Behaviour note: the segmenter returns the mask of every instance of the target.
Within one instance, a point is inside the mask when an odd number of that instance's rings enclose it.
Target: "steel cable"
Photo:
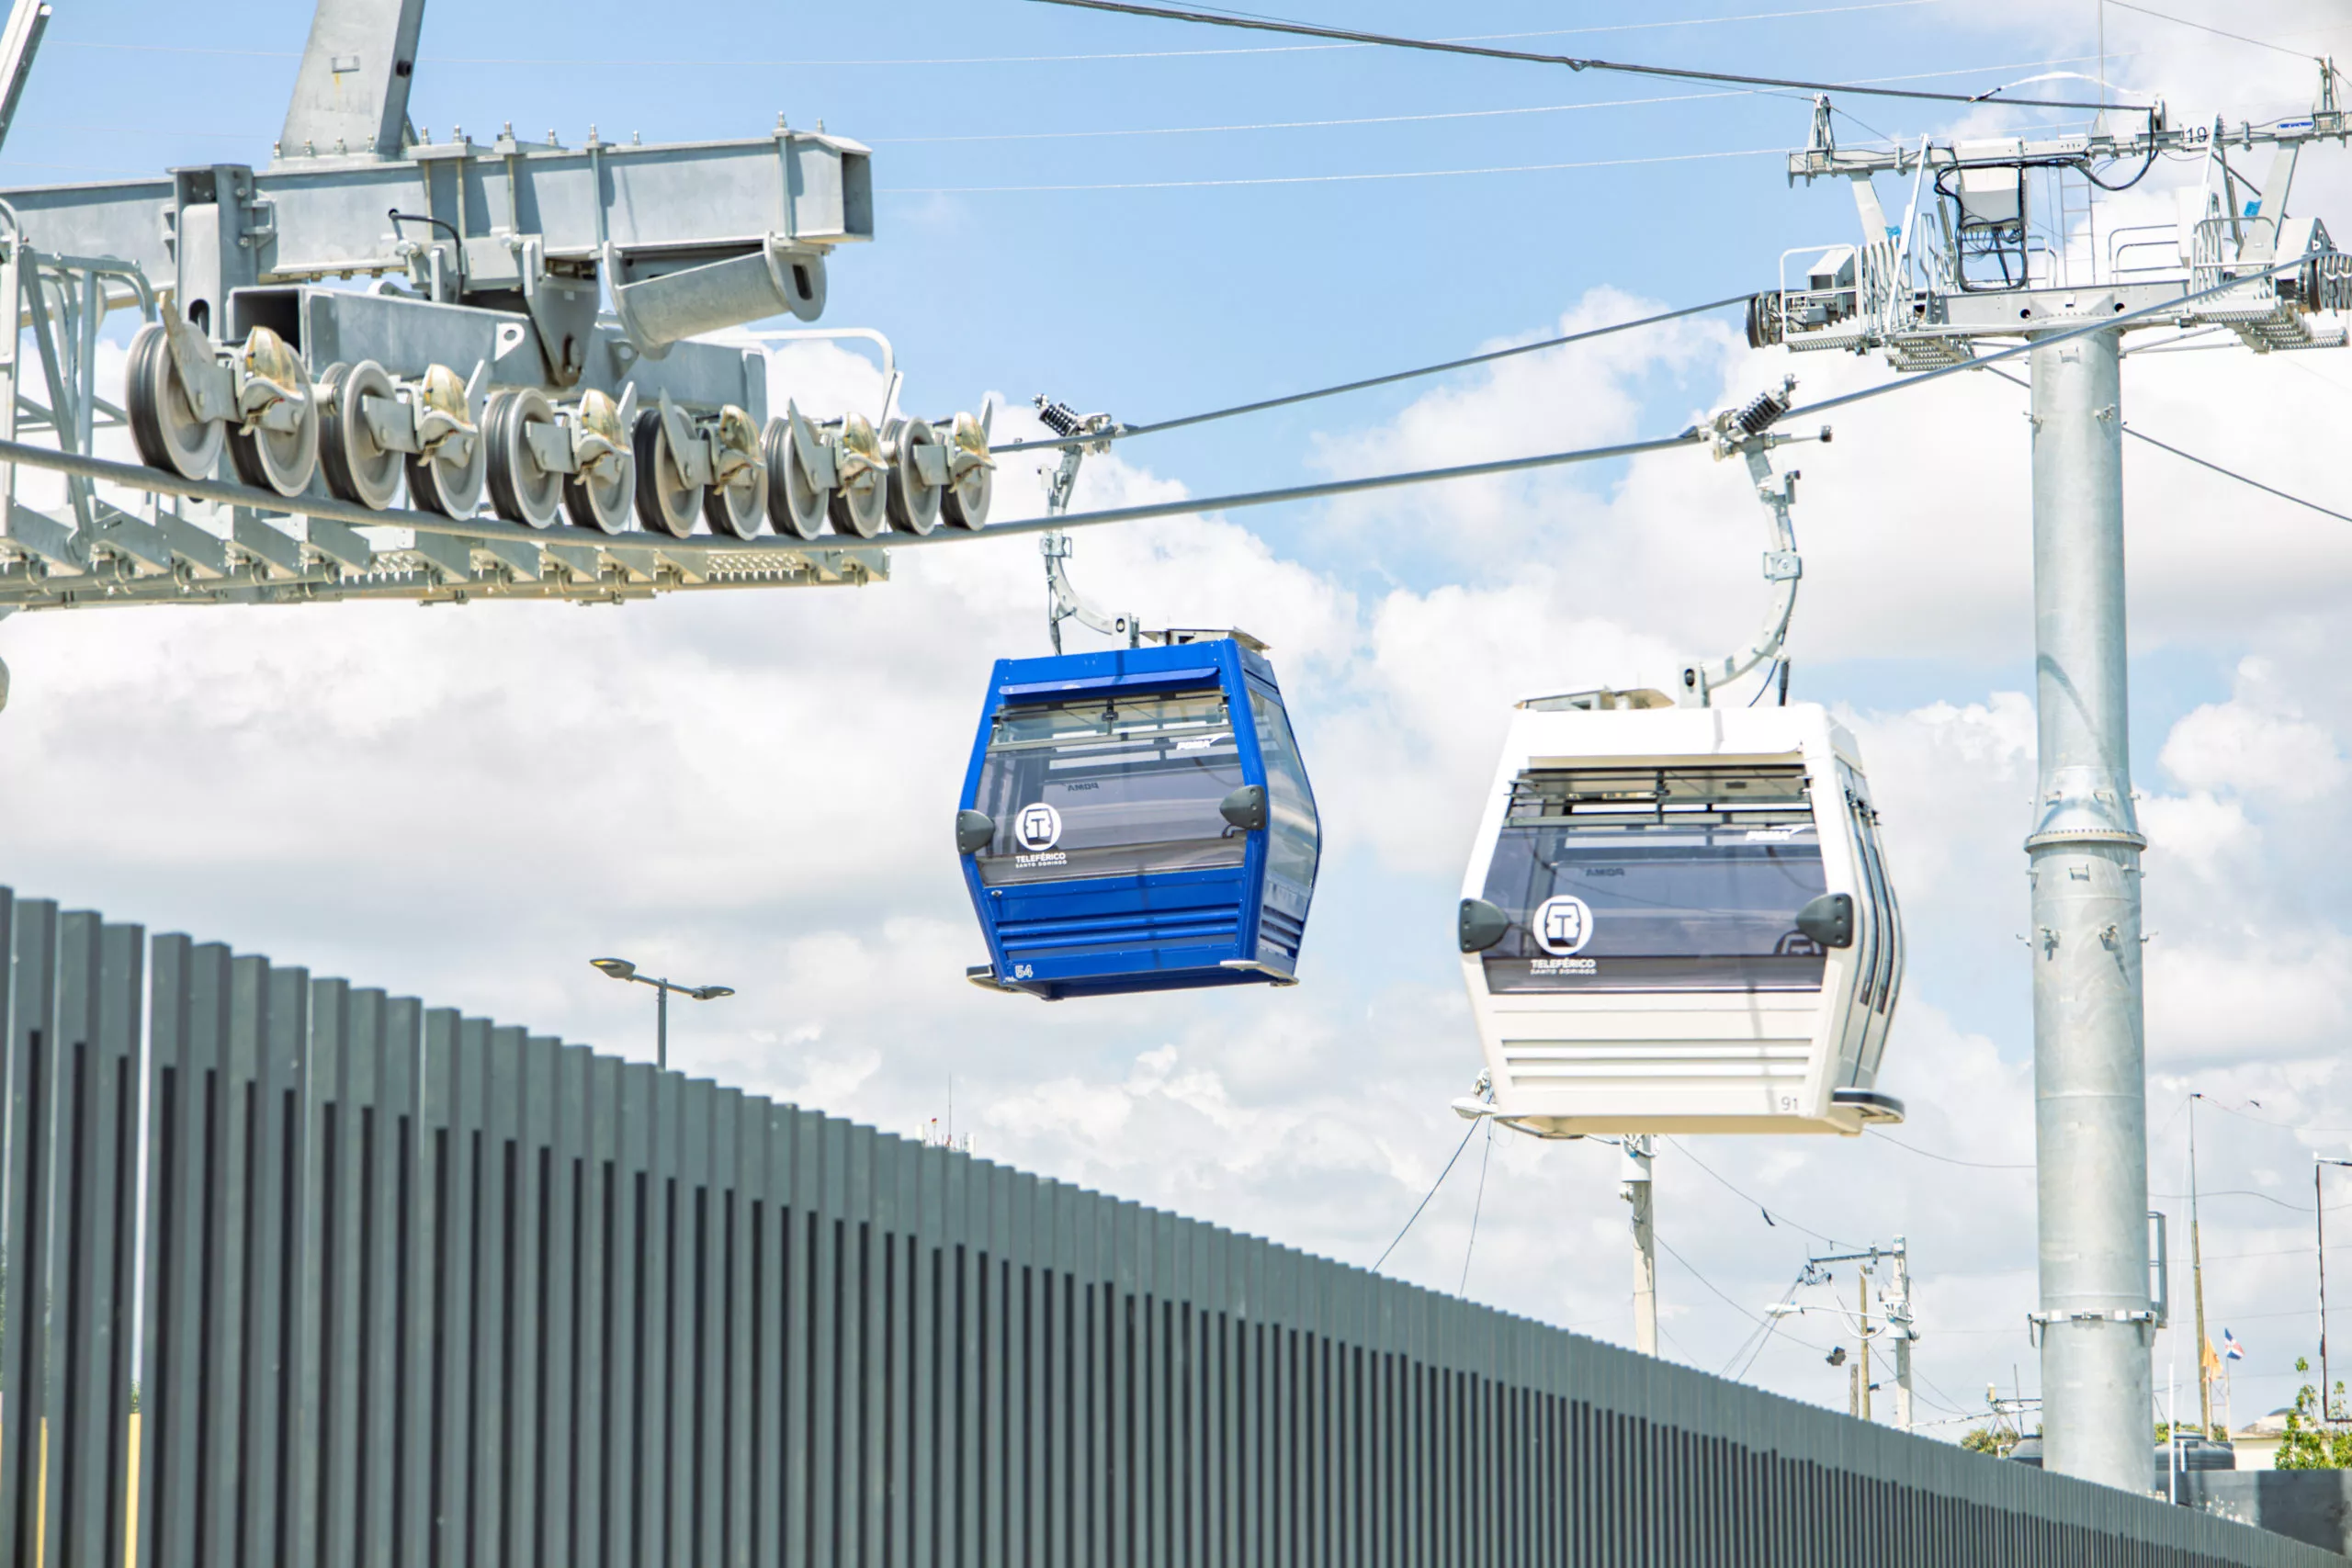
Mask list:
[[[1460,1282],[1456,1294],[1465,1295],[1468,1277],[1483,1206],[1483,1194],[1491,1160],[1493,1143],[1493,1121],[1489,1117],[1487,1121],[1487,1136],[1483,1149],[1479,1178]]]
[[[1751,296],[1741,294],[1690,307],[1431,365],[1139,425],[1116,427],[1098,434],[1043,438],[991,446],[992,455],[1038,449],[1058,449],[1158,433],[1439,374],[1664,323],[1745,303]]]
[[[2284,491],[2173,446],[2133,428],[2127,423],[2123,428],[2124,434],[2190,463],[2282,500],[2338,521],[2352,522],[2352,513],[2342,513]],[[1994,376],[2030,391],[2031,382],[2000,370],[1992,370]],[[2208,1101],[2231,1114],[2244,1116],[2242,1112]],[[2341,1132],[2345,1129],[2295,1129],[2314,1132]],[[2265,1118],[2245,1117],[2248,1121],[2264,1122]],[[2287,1123],[2269,1122],[2281,1127]]]
[[[1971,96],[1668,67],[1500,49],[1471,43],[1380,34],[1272,18],[1135,4],[1130,0],[1034,0],[1037,3],[1141,17],[1426,51],[1564,66],[1577,72],[1589,70],[1669,79],[1964,104],[1992,101],[2013,107],[2101,111],[2120,108],[2149,113],[2136,106],[2061,100],[1993,98],[1991,93]]]
[[[1376,1274],[1418,1220],[1442,1186],[1470,1141],[1478,1130],[1478,1123],[1474,1122],[1464,1134],[1463,1140],[1396,1235],[1375,1261],[1370,1271]]]

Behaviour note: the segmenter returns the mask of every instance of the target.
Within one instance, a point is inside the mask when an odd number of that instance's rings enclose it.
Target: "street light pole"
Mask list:
[[[697,1000],[718,999],[735,994],[731,987],[721,985],[693,987],[676,984],[666,978],[639,975],[633,961],[616,957],[591,959],[592,966],[612,978],[651,986],[657,989],[657,1068],[667,1071],[667,997],[674,991]]]

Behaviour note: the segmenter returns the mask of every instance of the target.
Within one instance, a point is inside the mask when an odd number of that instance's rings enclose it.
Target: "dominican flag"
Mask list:
[[[2230,1331],[2224,1328],[2222,1339],[2222,1353],[2224,1359],[2233,1361],[2245,1359],[2245,1354],[2242,1344],[2236,1340]]]

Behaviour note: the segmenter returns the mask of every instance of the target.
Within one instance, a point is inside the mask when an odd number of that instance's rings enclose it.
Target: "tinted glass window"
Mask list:
[[[1218,811],[1225,795],[1246,782],[1226,701],[1220,693],[1087,700],[1006,708],[999,714],[986,754],[976,807],[996,820],[996,839],[978,857],[982,880],[990,885],[1240,864],[1247,836],[1226,822]]]
[[[1252,688],[1250,701],[1267,777],[1270,834],[1268,869],[1271,875],[1293,884],[1301,891],[1312,890],[1318,855],[1319,825],[1311,791],[1286,715],[1281,705]]]
[[[1826,889],[1819,846],[1800,773],[1747,772],[1712,779],[1685,770],[1647,785],[1639,777],[1613,776],[1605,790],[1583,790],[1555,775],[1522,780],[1498,844],[1482,896],[1510,917],[1511,929],[1484,957],[1488,987],[1494,991],[1771,990],[1816,988],[1822,982],[1826,955],[1793,926],[1796,911]]]

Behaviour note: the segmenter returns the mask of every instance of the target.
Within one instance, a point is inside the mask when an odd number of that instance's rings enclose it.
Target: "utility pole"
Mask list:
[[[1850,1373],[1849,1413],[1863,1419],[1871,1419],[1870,1280],[1883,1262],[1886,1267],[1886,1283],[1880,1292],[1881,1336],[1892,1341],[1895,1386],[1895,1422],[1904,1431],[1915,1428],[1912,1352],[1918,1337],[1911,1302],[1906,1238],[1899,1235],[1887,1247],[1873,1246],[1864,1250],[1810,1256],[1798,1283],[1812,1286],[1835,1282],[1826,1270],[1828,1265],[1850,1261],[1857,1264],[1860,1310],[1857,1318],[1859,1347]],[[1770,1308],[1774,1314],[1804,1310],[1792,1305]]]
[[[1654,1145],[1651,1134],[1626,1134],[1623,1143],[1625,1163],[1621,1194],[1631,1207],[1631,1224],[1634,1242],[1634,1295],[1635,1347],[1640,1353],[1655,1357],[1657,1352],[1657,1273],[1653,1218],[1653,1177]]]
[[[1859,1308],[1858,1322],[1858,1346],[1854,1367],[1854,1414],[1866,1422],[1872,1418],[1869,1310],[1870,1272],[1867,1265],[1857,1269]]]
[[[2199,1235],[2195,1130],[2195,1104],[2201,1096],[2192,1092],[2188,1106],[2189,1176],[2191,1213],[2192,1283],[2197,1340],[2196,1349],[2199,1399],[2199,1438],[2211,1437],[2211,1424],[2210,1376],[2207,1362],[2208,1337],[2201,1273],[2201,1244]]]
[[[2129,773],[2120,365],[2126,331],[2225,328],[2256,352],[2344,347],[2352,269],[2316,219],[2289,217],[2288,196],[2301,147],[2323,141],[2352,143],[2352,112],[2340,103],[2333,62],[2323,61],[2312,114],[2267,126],[2168,123],[2162,104],[2107,110],[2087,133],[1841,150],[1827,98],[1817,99],[1810,144],[1787,164],[1791,180],[1849,179],[1861,221],[1861,243],[1830,247],[1802,270],[1804,282],[1754,297],[1747,323],[1751,345],[1884,354],[1904,371],[1965,366],[1984,344],[2022,341],[2030,380],[2039,784],[2027,850],[2030,889],[2041,1302],[2030,1320],[2042,1352],[2046,1468],[2134,1492],[2148,1490],[2153,1337],[2159,1315],[2151,1288],[2142,983],[2142,850]],[[2177,153],[2204,155],[2202,198],[2177,229],[2177,268],[2100,234],[2062,195],[2071,179],[2104,186]],[[1894,224],[1870,182],[1880,172],[1909,180],[1909,206]],[[2258,146],[2270,155],[2259,184],[2244,169]],[[2029,210],[2051,188],[2063,192],[2054,212]]]
[[[1908,1433],[1916,1427],[1913,1389],[1912,1349],[1916,1337],[1911,1311],[1905,1239],[1895,1237],[1890,1267],[1890,1288],[1883,1298],[1888,1330],[1893,1339],[1896,1386],[1896,1426]]]

